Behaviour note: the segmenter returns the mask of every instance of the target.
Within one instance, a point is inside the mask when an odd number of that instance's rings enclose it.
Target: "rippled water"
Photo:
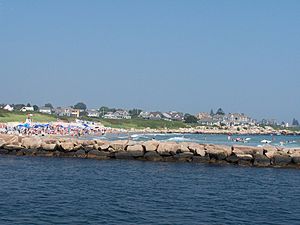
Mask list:
[[[176,133],[162,134],[144,133],[146,134],[125,134],[109,135],[98,137],[88,137],[91,138],[99,138],[111,140],[122,140],[130,139],[136,141],[145,141],[155,139],[161,141],[189,142],[208,143],[227,145],[232,145],[237,144],[255,146],[263,145],[266,144],[261,142],[264,140],[270,141],[269,145],[288,147],[300,147],[300,135],[295,136],[291,135],[232,135],[230,140],[228,140],[228,135],[216,134],[180,134]],[[240,142],[233,142],[238,138],[244,140]]]
[[[300,224],[300,171],[295,169],[254,168],[186,163],[168,163],[113,160],[102,161],[81,159],[46,158],[32,157],[0,156],[0,224]]]

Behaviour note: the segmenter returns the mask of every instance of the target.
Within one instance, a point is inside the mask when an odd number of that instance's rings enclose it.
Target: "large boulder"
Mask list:
[[[44,142],[41,144],[41,148],[44,150],[49,151],[54,151],[56,148],[57,144],[56,143],[54,144],[49,144]]]
[[[159,142],[157,141],[151,140],[153,141],[147,141],[142,144],[145,148],[146,151],[156,151],[159,145]]]
[[[255,154],[254,156],[253,154],[254,160],[253,165],[256,166],[261,167],[265,167],[270,166],[271,162],[269,158],[267,156],[259,154]]]
[[[18,145],[20,144],[19,137],[17,136],[4,136],[3,139],[4,140],[6,145]]]
[[[186,152],[190,152],[189,145],[191,144],[188,142],[183,142],[179,143],[179,148],[177,152],[182,153]]]
[[[254,160],[253,161],[253,156],[250,154],[236,154],[236,155],[238,159],[238,164],[243,165],[252,165]]]
[[[142,157],[144,154],[144,149],[142,145],[136,144],[137,145],[133,145],[127,146],[127,150],[126,148],[127,152],[128,152],[132,155],[130,156],[137,157]]]
[[[40,148],[42,144],[42,140],[40,138],[34,137],[26,137],[28,138],[23,138],[22,141],[22,146],[28,149],[36,149]]]
[[[109,143],[107,141],[103,140],[94,140],[98,146],[106,145]]]
[[[180,153],[177,153],[177,154],[173,156],[176,160],[181,161],[185,161],[190,162],[192,161],[192,157],[195,155],[191,152],[184,152]]]
[[[144,149],[142,145],[138,144],[134,145],[131,145],[127,146],[126,150],[129,151],[144,151]]]
[[[233,153],[240,154],[252,154],[250,155],[259,154],[263,154],[263,148],[260,147],[248,146],[235,145],[231,148],[233,149]]]
[[[206,145],[205,148],[206,152],[209,154],[210,158],[218,160],[225,160],[230,154],[231,156],[232,150],[230,146],[216,145]]]
[[[83,147],[96,144],[97,142],[94,140],[76,140],[76,144],[79,144],[83,146]]]
[[[73,151],[74,149],[74,143],[72,142],[62,142],[64,143],[60,143],[60,148],[61,146],[62,150],[67,151]]]
[[[58,143],[57,139],[51,138],[46,138],[42,139],[42,142],[48,144],[57,144]]]
[[[116,141],[114,141],[110,143],[110,147],[115,151],[124,151],[128,143],[128,141],[118,140]]]
[[[83,150],[78,150],[75,152],[75,156],[79,158],[86,158],[87,156],[86,152]]]
[[[157,151],[161,156],[165,156],[174,155],[179,151],[181,146],[177,143],[175,142],[163,142],[159,144]]]
[[[144,156],[145,159],[149,161],[163,161],[163,157],[159,155],[156,151],[148,151],[150,152],[146,152]]]
[[[273,159],[273,165],[278,166],[286,166],[292,162],[292,157],[289,157],[291,156],[283,152],[279,152],[281,153],[274,154]]]
[[[206,151],[205,150],[204,145],[199,144],[195,143],[190,143],[188,147],[190,151],[197,155],[199,155],[203,157],[206,155]]]
[[[100,146],[98,142],[99,150],[101,150],[105,151],[109,149],[110,145],[109,143],[105,143],[101,145]]]
[[[289,156],[292,158],[292,162],[298,165],[300,165],[300,151],[296,151],[294,152]]]

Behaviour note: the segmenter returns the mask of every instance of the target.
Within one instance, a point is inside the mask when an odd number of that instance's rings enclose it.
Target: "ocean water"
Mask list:
[[[228,166],[186,163],[171,163],[112,160],[102,161],[86,159],[71,159],[32,157],[0,156],[0,224],[124,224],[234,224],[276,224],[280,225],[285,224],[293,225],[300,224],[300,171],[296,169],[252,168],[235,166]]]
[[[270,145],[286,147],[291,148],[296,147],[300,147],[300,135],[295,136],[291,135],[232,135],[229,141],[227,135],[215,134],[176,134],[178,133],[160,134],[146,133],[144,134],[125,134],[109,135],[98,137],[88,137],[91,138],[100,138],[110,140],[123,140],[130,139],[136,141],[145,141],[155,139],[155,140],[164,141],[187,142],[195,142],[209,144],[234,145],[234,144],[256,146],[260,146],[266,144],[262,141],[268,141]],[[242,141],[236,142],[235,140],[238,138],[242,139]]]

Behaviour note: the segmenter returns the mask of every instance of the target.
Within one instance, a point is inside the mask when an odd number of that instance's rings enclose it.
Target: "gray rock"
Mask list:
[[[271,161],[270,160],[267,156],[259,154],[255,154],[254,156],[253,154],[254,160],[253,165],[255,166],[262,167],[266,167],[271,165]]]
[[[134,159],[134,158],[130,152],[124,151],[117,151],[119,152],[115,152],[115,158],[118,159]]]
[[[96,150],[92,150],[87,153],[87,158],[100,159],[108,159],[109,157],[109,152],[107,152]]]
[[[86,152],[84,151],[86,150],[77,150],[75,153],[75,155],[79,158],[86,158],[87,156]]]
[[[150,152],[146,152],[144,156],[146,160],[151,161],[163,161],[162,155],[161,157],[156,151],[148,151]]]
[[[4,145],[3,148],[7,150],[19,150],[23,149],[23,147],[19,145],[9,144],[11,145]]]
[[[273,165],[278,166],[286,166],[292,162],[292,157],[291,157],[287,154],[275,154],[273,157]]]
[[[239,160],[239,159],[236,154],[232,154],[226,158],[226,161],[230,163],[237,164]]]
[[[179,153],[175,155],[174,154],[174,158],[178,160],[179,161],[190,161],[188,162],[192,161],[192,157],[195,155],[191,152],[182,152],[184,153]]]
[[[194,155],[192,158],[192,162],[199,163],[209,163],[210,159],[208,155],[204,156],[202,156]]]
[[[145,148],[146,151],[156,151],[159,145],[159,142],[157,141],[147,141],[142,144]]]

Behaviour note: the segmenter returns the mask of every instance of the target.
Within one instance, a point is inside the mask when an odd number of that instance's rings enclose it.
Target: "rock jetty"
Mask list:
[[[142,142],[136,142],[128,140],[109,141],[99,140],[83,140],[67,138],[55,138],[31,136],[21,136],[2,134],[0,136],[0,155],[34,156],[57,157],[92,158],[93,159],[130,159],[150,161],[177,162],[213,163],[226,164],[235,164],[245,166],[270,167],[285,167],[300,168],[300,148],[285,148],[270,146],[257,147],[236,145],[232,146],[208,144],[203,144],[187,142],[159,142],[154,140]]]

